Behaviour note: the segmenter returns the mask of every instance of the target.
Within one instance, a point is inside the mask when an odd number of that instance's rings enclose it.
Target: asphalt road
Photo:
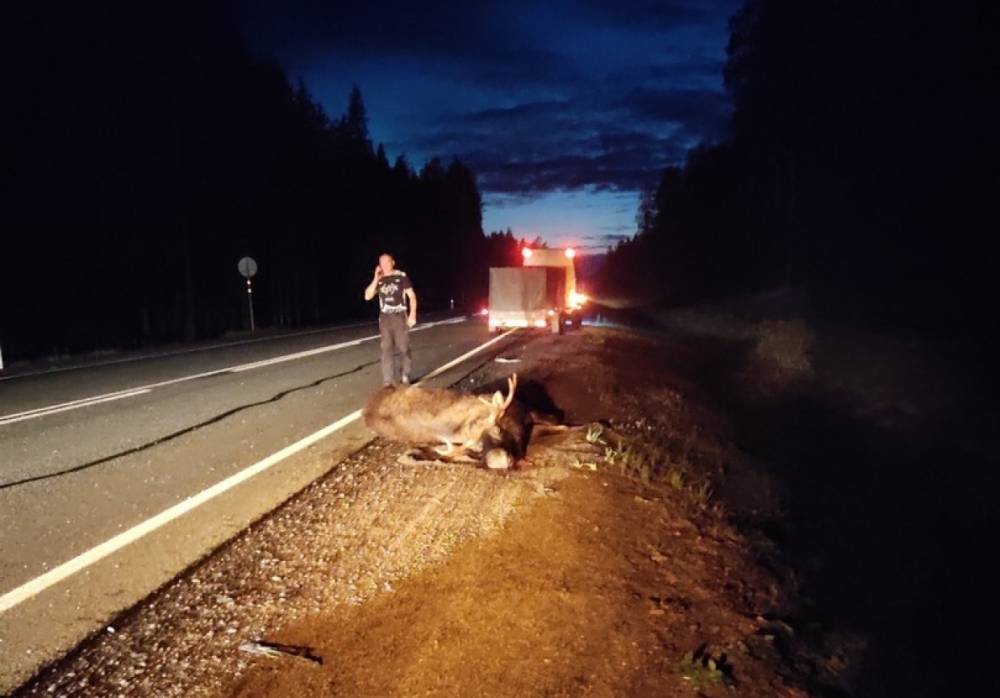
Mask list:
[[[136,602],[329,469],[371,436],[358,419],[272,464],[228,490],[199,502],[209,489],[357,410],[381,381],[374,324],[125,362],[0,380],[0,693],[18,684],[39,664],[66,651],[89,633],[103,630],[108,619]],[[483,322],[464,321],[426,327],[413,334],[414,372],[420,377],[490,340]],[[512,341],[506,338],[433,380],[442,384],[450,383]],[[149,529],[105,555],[100,547],[144,526]],[[158,523],[156,517],[182,503],[201,502],[189,511]],[[53,569],[75,559],[79,565],[52,583]]]

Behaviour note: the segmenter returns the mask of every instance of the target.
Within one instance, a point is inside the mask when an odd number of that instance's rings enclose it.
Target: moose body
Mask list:
[[[424,453],[432,451],[434,460],[474,463],[480,462],[492,469],[509,469],[524,455],[531,432],[532,422],[531,414],[514,398],[518,378],[515,373],[508,381],[508,394],[506,398],[498,391],[490,398],[451,390],[418,387],[400,388],[386,387],[374,394],[363,409],[363,416],[368,427],[389,440],[410,444],[422,449]]]

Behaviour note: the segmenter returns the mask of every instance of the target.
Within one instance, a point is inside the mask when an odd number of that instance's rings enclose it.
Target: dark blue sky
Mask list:
[[[351,2],[248,0],[247,30],[257,49],[276,54],[294,78],[300,77],[332,116],[343,113],[351,84],[359,84],[368,107],[372,139],[384,143],[391,160],[403,152],[417,169],[432,156],[459,157],[476,171],[484,198],[484,229],[512,228],[519,237],[541,235],[553,244],[603,245],[634,232],[639,191],[654,182],[662,167],[682,161],[687,150],[704,138],[713,139],[725,133],[730,106],[722,85],[728,19],[741,0],[620,0],[616,2]]]

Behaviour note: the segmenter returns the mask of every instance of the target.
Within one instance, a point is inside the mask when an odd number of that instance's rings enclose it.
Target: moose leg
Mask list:
[[[398,457],[397,461],[400,465],[411,466],[442,465],[444,462],[431,451],[422,448],[420,449],[410,449]]]
[[[398,462],[403,465],[452,465],[474,463],[474,460],[462,455],[442,455],[436,447],[423,446],[411,449],[398,458]]]

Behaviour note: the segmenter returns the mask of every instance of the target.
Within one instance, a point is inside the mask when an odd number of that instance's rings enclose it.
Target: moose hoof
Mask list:
[[[488,468],[494,470],[509,470],[513,465],[513,459],[509,453],[501,449],[492,449],[485,454],[485,463]]]

